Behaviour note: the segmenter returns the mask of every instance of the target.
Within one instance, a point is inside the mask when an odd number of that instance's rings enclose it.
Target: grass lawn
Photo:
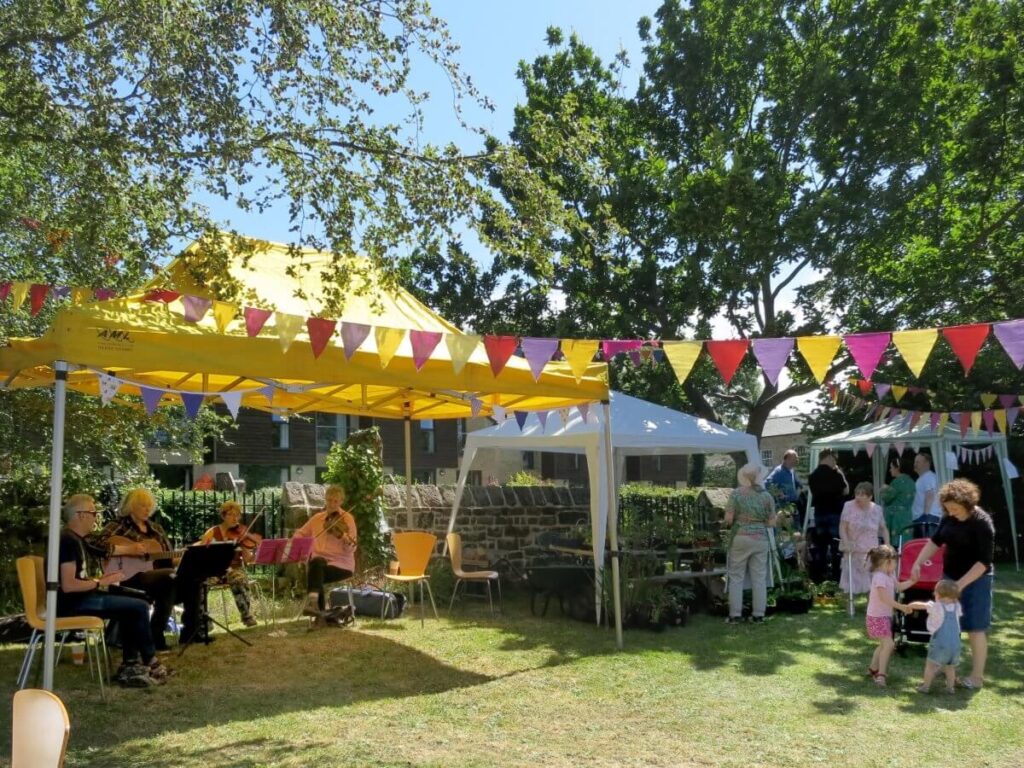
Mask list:
[[[626,632],[626,651],[615,653],[612,632],[560,618],[554,605],[547,618],[532,618],[524,602],[507,603],[505,616],[492,619],[477,601],[421,628],[416,609],[398,622],[362,621],[357,629],[308,631],[297,622],[277,626],[286,636],[271,636],[264,626],[245,632],[256,645],[250,649],[227,637],[168,661],[178,672],[165,687],[140,691],[115,688],[105,707],[85,668],[63,663],[57,674],[57,691],[67,703],[72,724],[68,766],[407,766],[807,766],[1023,766],[1024,755],[1024,578],[1004,565],[997,578],[996,617],[985,689],[977,692],[918,694],[913,691],[923,666],[923,646],[916,646],[890,667],[890,688],[878,690],[863,673],[872,650],[863,633],[863,602],[854,620],[840,607],[816,608],[806,616],[775,616],[764,625],[726,626],[720,619],[698,614],[688,626],[660,633]],[[9,701],[23,648],[1,646],[0,677]],[[0,742],[0,764],[9,764],[9,704]]]

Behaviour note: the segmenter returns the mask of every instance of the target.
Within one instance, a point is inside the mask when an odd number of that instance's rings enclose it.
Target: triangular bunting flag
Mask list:
[[[342,344],[346,361],[350,361],[355,353],[366,339],[371,331],[371,326],[367,324],[341,321],[341,336]]]
[[[588,423],[590,404],[588,403],[580,403],[577,407],[581,417],[582,421],[584,424]]]
[[[97,288],[93,291],[96,301],[106,301],[115,298],[117,292],[113,289],[105,288]]]
[[[942,412],[940,416],[938,424],[938,431],[942,434],[945,430],[949,420],[949,413]]]
[[[881,358],[890,341],[891,336],[887,331],[878,333],[867,333],[851,334],[844,336],[844,341],[852,357],[865,378],[870,378],[876,369]]]
[[[797,337],[796,342],[797,348],[807,364],[818,383],[822,383],[835,356],[841,343],[841,339],[837,336],[812,336],[810,337]]]
[[[546,432],[546,426],[549,413],[543,410],[535,413],[540,423],[542,428],[542,432]]]
[[[245,307],[243,311],[247,335],[249,337],[254,337],[258,335],[271,315],[272,311],[251,307]]]
[[[30,288],[30,312],[32,316],[36,316],[41,310],[45,301],[46,297],[50,291],[50,286],[42,284],[32,284]]]
[[[155,389],[150,387],[140,386],[140,392],[147,414],[152,415],[157,407],[164,394],[162,390]]]
[[[618,354],[639,349],[643,342],[640,340],[603,340],[601,343],[603,354],[606,361],[610,361]]]
[[[1003,408],[1007,408],[1011,407],[1017,403],[1017,396],[1012,394],[1002,394],[998,396],[999,401]]]
[[[481,341],[481,336],[472,334],[447,333],[444,338],[452,363],[453,371],[456,375],[460,373]]]
[[[990,409],[988,409],[983,412],[983,419],[986,431],[992,436],[995,428],[994,417],[994,412]]]
[[[932,431],[935,432],[939,425],[941,416],[939,412],[932,412],[929,418],[929,423]]]
[[[733,340],[707,341],[705,346],[727,387],[729,385],[744,357],[749,346],[749,341],[745,339]]]
[[[561,350],[578,383],[593,359],[599,345],[598,340],[571,340],[567,339],[561,341]]]
[[[535,381],[539,380],[545,366],[552,358],[558,349],[558,338],[551,338],[524,337],[521,341],[522,351],[530,367]]]
[[[912,414],[909,426],[909,430],[913,431],[921,420],[923,415],[922,412],[917,411],[913,411]]]
[[[514,411],[514,416],[520,430],[521,432],[524,427],[528,414],[527,412],[516,410],[518,411]]]
[[[483,404],[481,400],[475,397],[470,398],[471,413],[472,417],[478,417],[481,411]]]
[[[982,413],[979,411],[972,411],[970,414],[970,424],[973,435],[977,435],[981,431]]]
[[[505,336],[485,335],[483,341],[486,353],[489,360],[493,375],[497,377],[504,368],[508,360],[515,351],[519,340],[514,336]]]
[[[1007,418],[1007,433],[1013,426],[1019,414],[1020,408],[1018,407],[1011,407],[1006,410]]]
[[[148,291],[141,299],[146,302],[155,302],[168,304],[178,299],[182,295],[178,292],[164,289],[156,289]]]
[[[1024,364],[1024,319],[1018,319],[993,324],[992,329],[995,336],[1016,367],[1020,369]]]
[[[794,338],[782,337],[784,338],[771,338],[755,339],[751,341],[752,351],[766,378],[772,386],[777,385],[778,376],[785,365],[794,346]]]
[[[388,366],[405,336],[405,329],[400,329],[383,327],[377,326],[374,330],[376,345],[382,369]]]
[[[866,395],[869,393],[872,388],[872,381],[863,379],[859,379],[855,381],[857,386],[861,394]]]
[[[112,375],[102,373],[98,375],[100,393],[102,405],[107,405],[113,400],[117,393],[121,383],[119,379]]]
[[[887,393],[892,389],[892,385],[888,384],[876,383],[874,388],[877,396],[880,400],[884,398]]]
[[[13,282],[10,294],[11,297],[12,311],[17,311],[23,304],[27,296],[30,287],[28,283],[20,282]]]
[[[1003,435],[1007,434],[1007,414],[1005,409],[996,409],[994,412],[994,420],[999,430]]]
[[[430,331],[418,330],[410,330],[409,336],[412,349],[414,365],[416,370],[420,371],[441,340],[443,333]]]
[[[53,298],[56,300],[62,300],[66,298],[70,295],[71,288],[64,286],[55,286],[53,289]]]
[[[982,403],[985,408],[991,408],[997,400],[997,394],[992,394],[987,393],[980,395],[980,399]]]
[[[275,329],[277,333],[279,343],[283,353],[287,353],[290,347],[303,325],[303,317],[282,312],[274,312],[275,324]]]
[[[186,322],[197,323],[202,320],[212,305],[212,301],[206,298],[190,295],[182,295],[183,315]]]
[[[337,328],[337,324],[336,320],[313,317],[306,318],[306,325],[314,358],[319,358]]]
[[[919,330],[897,331],[892,334],[892,342],[910,369],[915,378],[920,378],[921,372],[936,342],[938,332],[936,328]]]
[[[663,350],[680,383],[684,383],[690,374],[703,348],[703,341],[671,341],[663,343]]]
[[[873,443],[866,443],[865,446],[865,450],[869,458],[871,458],[877,446]]]
[[[238,311],[237,305],[225,301],[214,300],[212,304],[213,314],[217,330],[222,333],[226,332],[229,325],[234,319]]]
[[[563,427],[568,425],[571,417],[569,408],[559,408],[558,412],[562,422]]]
[[[240,408],[243,392],[239,391],[227,391],[219,394],[232,417],[237,422],[238,413]]]
[[[943,335],[960,361],[966,374],[970,372],[979,350],[988,336],[990,325],[984,324],[979,324],[955,326],[943,329]]]
[[[188,418],[194,420],[198,414],[199,410],[203,403],[204,399],[204,395],[200,393],[179,392],[181,398]]]
[[[892,444],[897,456],[902,456],[905,448],[905,442],[895,442]]]
[[[506,420],[507,416],[505,408],[501,406],[497,405],[493,405],[491,410],[493,417],[496,421],[502,422]]]
[[[12,282],[2,282],[0,285],[0,302],[5,301],[9,294],[11,290],[12,286]]]
[[[274,385],[267,385],[259,390],[267,400],[268,404],[272,405],[274,399],[275,389]]]
[[[900,402],[907,392],[907,387],[899,385],[893,385],[891,392],[896,403]]]

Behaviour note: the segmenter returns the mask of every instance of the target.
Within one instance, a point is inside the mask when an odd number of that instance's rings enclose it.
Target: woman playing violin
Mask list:
[[[212,542],[235,541],[238,546],[235,557],[225,577],[224,581],[230,588],[243,623],[247,626],[256,626],[258,622],[252,613],[250,596],[248,584],[249,580],[243,565],[252,561],[261,536],[255,533],[250,533],[247,526],[241,524],[242,510],[237,501],[224,501],[220,508],[221,523],[210,528],[203,535],[199,543],[204,545]]]
[[[294,537],[314,537],[313,552],[308,564],[307,598],[303,611],[306,615],[317,616],[325,609],[324,583],[343,580],[352,576],[355,568],[355,553],[357,542],[357,528],[353,516],[341,506],[345,499],[344,489],[334,484],[326,487],[324,509],[310,517],[304,525],[295,532]]]

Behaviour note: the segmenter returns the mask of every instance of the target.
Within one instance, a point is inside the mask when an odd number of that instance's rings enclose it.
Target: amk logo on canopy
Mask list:
[[[134,342],[128,330],[104,329],[96,330],[97,346],[102,349],[117,351],[130,351],[133,347]]]

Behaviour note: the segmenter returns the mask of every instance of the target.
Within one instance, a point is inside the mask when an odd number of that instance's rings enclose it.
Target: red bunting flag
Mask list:
[[[863,379],[856,379],[855,381],[858,388],[861,394],[865,395],[869,394],[873,386],[871,380]],[[879,397],[883,397],[883,394],[879,393]]]
[[[749,340],[743,339],[735,340],[709,341],[704,343],[708,353],[711,357],[724,381],[728,387],[735,373],[746,354],[749,344]]]
[[[30,288],[31,315],[35,316],[41,311],[46,297],[50,290],[50,286],[42,284],[32,284]]]
[[[313,354],[315,358],[319,358],[326,347],[337,326],[337,322],[335,320],[312,317],[308,317],[306,323]]]
[[[956,326],[942,329],[942,333],[959,359],[967,375],[970,371],[979,351],[989,334],[990,324],[989,323]]]
[[[251,307],[245,307],[243,312],[248,337],[254,337],[258,335],[269,318],[273,313],[269,310]]]
[[[9,282],[0,283],[0,302],[6,300],[12,288],[13,283]]]
[[[508,360],[515,351],[518,345],[518,340],[516,336],[497,336],[485,335],[483,342],[495,378],[503,370]]]
[[[178,292],[162,289],[154,289],[146,293],[143,297],[143,301],[152,302],[157,302],[170,303],[179,298],[181,294]]]

